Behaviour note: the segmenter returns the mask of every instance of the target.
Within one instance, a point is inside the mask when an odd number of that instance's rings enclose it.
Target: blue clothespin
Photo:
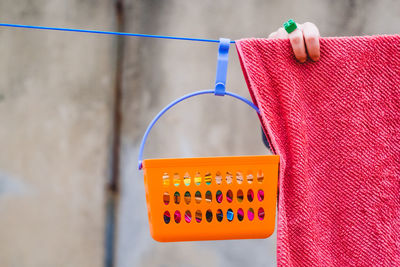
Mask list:
[[[226,84],[227,71],[228,63],[228,56],[230,45],[230,39],[222,38],[220,38],[219,48],[218,53],[218,57],[216,74],[215,91],[215,95],[221,96],[225,96]]]

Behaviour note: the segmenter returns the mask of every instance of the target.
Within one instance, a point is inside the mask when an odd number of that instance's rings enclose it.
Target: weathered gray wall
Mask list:
[[[272,266],[276,263],[275,236],[265,240],[228,241],[161,244],[152,240],[149,234],[142,173],[136,170],[138,146],[147,124],[159,110],[172,100],[186,93],[214,86],[217,44],[152,39],[124,38],[123,49],[118,52],[115,37],[72,33],[0,28],[0,266],[103,266],[106,212],[107,179],[120,172],[120,193],[116,203],[116,216],[114,262],[118,267],[149,266]],[[266,36],[291,17],[300,22],[311,21],[317,23],[323,36],[397,33],[400,26],[400,2],[392,0],[295,1],[283,0],[222,0],[218,1],[138,0],[124,0],[122,29],[129,32],[211,38],[227,37],[232,39]],[[166,115],[152,131],[145,152],[145,157],[180,157],[255,154],[268,154],[261,141],[258,118],[251,109],[237,101],[226,97],[202,96],[180,104]],[[113,30],[118,30],[115,7],[117,0],[52,0],[30,1],[1,0],[0,5],[0,22]],[[234,46],[231,46],[228,80],[228,89],[248,97],[247,91]],[[117,71],[117,56],[122,62],[121,121],[114,121],[114,107]],[[119,168],[111,173],[110,166],[113,159],[112,136],[118,123],[122,124]]]
[[[0,267],[39,266],[102,266],[104,257],[105,185],[107,180],[112,118],[115,51],[112,37],[45,31],[0,28],[0,222]],[[1,0],[0,5],[0,21],[13,23],[109,29],[114,28],[114,9],[112,0],[34,1],[23,1]]]
[[[123,123],[121,157],[121,198],[119,210],[116,251],[118,267],[145,266],[273,266],[276,262],[275,236],[265,240],[199,242],[160,244],[151,239],[148,228],[142,173],[136,170],[136,165],[139,142],[147,125],[156,113],[173,99],[196,90],[212,88],[214,82],[217,50],[217,44],[158,40],[126,39],[123,84]],[[400,3],[395,1],[319,1],[263,0],[185,1],[174,0],[162,1],[144,1],[126,0],[126,31],[217,39],[224,36],[233,39],[249,37],[266,37],[290,17],[299,22],[311,21],[317,23],[323,36],[398,33],[400,25],[399,9]],[[151,132],[145,152],[146,158],[257,154],[268,153],[261,142],[258,118],[251,109],[239,102],[226,97],[202,96],[180,104],[164,116]],[[228,80],[228,89],[248,97],[247,91],[234,46],[231,46]]]

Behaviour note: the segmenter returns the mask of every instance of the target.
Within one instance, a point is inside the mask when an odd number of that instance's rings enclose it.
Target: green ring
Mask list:
[[[294,21],[293,19],[289,19],[288,21],[283,24],[284,27],[287,32],[288,33],[290,34],[291,33],[295,30],[297,29],[297,25]]]

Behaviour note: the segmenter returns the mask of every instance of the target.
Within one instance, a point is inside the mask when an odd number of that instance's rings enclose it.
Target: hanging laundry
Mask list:
[[[307,62],[303,64],[296,61],[288,40],[246,39],[235,41],[246,80],[254,102],[259,108],[263,126],[273,150],[281,156],[278,205],[277,261],[279,266],[400,266],[400,36],[384,36],[333,38],[320,38],[321,58],[319,62]]]

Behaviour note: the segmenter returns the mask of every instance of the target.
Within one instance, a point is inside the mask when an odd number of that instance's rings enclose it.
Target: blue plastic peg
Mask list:
[[[230,39],[222,38],[220,38],[219,48],[218,53],[218,57],[216,74],[215,91],[215,95],[221,96],[225,96],[226,86],[227,69],[228,65],[228,56],[230,45]]]

